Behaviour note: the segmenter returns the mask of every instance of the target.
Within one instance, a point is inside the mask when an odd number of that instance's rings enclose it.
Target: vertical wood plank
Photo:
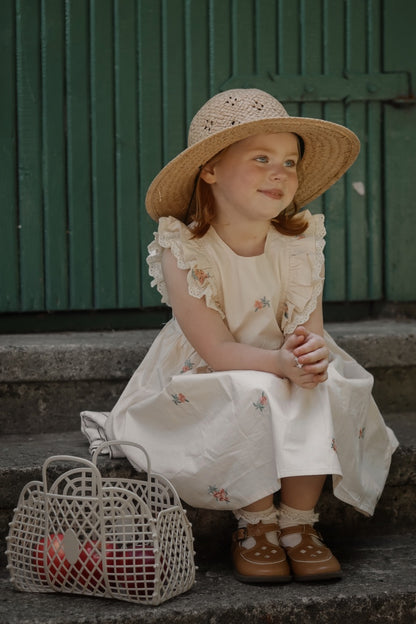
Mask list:
[[[137,92],[138,75],[137,70],[136,9],[135,0],[115,0],[114,8],[115,16],[115,109],[116,172],[117,240],[118,303],[120,308],[140,307],[140,259],[139,228],[138,153]]]
[[[163,159],[165,164],[169,161],[183,148],[186,141],[185,113],[186,109],[185,86],[185,71],[184,46],[177,43],[185,41],[185,20],[184,9],[182,0],[162,0],[162,47],[163,109],[164,150]]]
[[[67,191],[69,242],[69,261],[70,307],[76,310],[92,309],[93,305],[92,223],[91,196],[91,154],[90,137],[91,133],[90,116],[89,59],[89,6],[84,0],[65,0],[66,20],[66,97],[67,117]]]
[[[382,105],[378,102],[368,102],[367,107],[368,115],[367,130],[368,144],[366,168],[366,212],[368,227],[368,242],[367,247],[368,259],[367,270],[369,278],[367,298],[371,300],[380,300],[383,296],[383,272],[384,268],[383,249],[383,207],[382,186],[380,182],[380,174],[382,170]],[[382,18],[379,0],[368,0],[367,67],[367,74],[380,74],[382,70],[381,64],[382,50],[381,30]]]
[[[221,87],[232,74],[233,69],[232,62],[232,39],[231,35],[232,25],[232,13],[230,0],[209,0],[210,17],[209,22],[210,70],[209,83],[210,83],[209,96],[212,96],[219,91]],[[207,98],[200,98],[194,112],[202,105]]]
[[[255,0],[254,8],[256,17],[255,48],[255,72],[261,74],[269,72],[273,74],[277,72],[277,66],[278,62],[276,45],[277,41],[276,26],[277,28],[277,2],[274,0]]]
[[[185,143],[187,139],[187,132],[191,119],[203,101],[208,100],[210,93],[210,74],[212,70],[212,59],[211,54],[210,35],[212,20],[210,2],[206,0],[185,0],[185,48],[184,52],[185,72],[186,107],[184,123]],[[197,26],[202,22],[206,26],[202,29]]]
[[[44,208],[44,242],[46,306],[48,310],[63,310],[68,308],[68,289],[67,219],[65,185],[65,139],[64,94],[64,41],[65,19],[63,3],[52,0],[42,0],[41,7],[42,49],[42,148]]]
[[[301,73],[301,49],[300,12],[300,0],[292,0],[288,2],[285,0],[279,0],[278,9],[278,74],[285,75],[296,75]],[[295,116],[300,114],[300,106],[296,103],[290,102],[285,105],[286,110],[290,115]],[[277,90],[279,90],[279,82],[277,79]],[[277,98],[281,97],[277,91]]]
[[[366,186],[366,170],[367,148],[366,142],[367,126],[367,115],[365,103],[357,102],[352,102],[346,108],[345,124],[357,134],[362,139],[360,156],[349,172],[345,175],[346,183],[347,217],[346,221],[347,243],[347,291],[346,296],[348,300],[366,300],[368,291],[368,276],[367,271],[368,261],[367,248],[368,226],[366,216],[366,197],[356,190],[357,184]],[[367,62],[367,50],[366,46],[367,28],[367,12],[364,13],[361,0],[348,0],[346,18],[346,44],[347,48],[346,59],[346,71],[354,73],[365,73]]]
[[[343,301],[346,296],[346,234],[345,179],[337,183],[325,193],[323,208],[327,233],[325,252],[327,261],[325,270],[326,274],[324,297],[326,301]],[[345,20],[343,0],[325,0],[323,7],[323,73],[327,75],[341,75],[345,66],[345,31],[344,26]],[[330,103],[324,104],[324,115],[326,119],[340,124],[344,124],[344,103]]]
[[[42,149],[41,114],[40,16],[40,7],[39,0],[16,0],[17,22],[17,105],[19,162],[18,167],[19,193],[19,217],[21,280],[21,311],[41,310],[45,308],[44,291],[43,223],[42,171],[40,154]]]
[[[115,184],[114,103],[114,70],[113,11],[112,0],[90,0],[91,74],[91,131],[93,232],[94,286],[94,308],[112,308],[117,306],[117,276],[116,271],[117,261],[116,238]]]
[[[283,74],[298,74],[301,70],[301,57],[300,52],[301,48],[300,41],[300,13],[301,7],[300,0],[289,1],[285,0],[278,0],[278,40],[279,56],[278,73]]]
[[[0,212],[0,272],[1,276],[0,301],[0,311],[7,312],[19,309],[20,303],[19,270],[18,219],[16,184],[16,144],[17,140],[16,131],[16,65],[15,50],[16,43],[15,20],[15,0],[4,0],[0,5],[0,83],[2,87],[2,96],[0,102],[0,182],[2,205]]]
[[[414,278],[414,268],[416,264],[416,247],[414,240],[416,229],[415,183],[416,161],[416,106],[396,108],[390,104],[385,104],[384,108],[385,182],[384,193],[386,201],[385,226],[386,244],[386,294],[389,301],[416,301],[416,282]],[[408,71],[414,92],[416,84],[416,71],[415,67],[416,49],[416,38],[414,34],[414,25],[416,21],[416,4],[401,0],[384,0],[384,71]]]
[[[255,16],[252,0],[232,0],[232,69],[234,75],[239,74],[251,74],[255,72],[255,56],[254,52],[255,30]]]
[[[301,25],[300,44],[301,73],[305,78],[305,83],[308,84],[308,76],[321,75],[323,72],[323,60],[322,56],[323,46],[323,35],[322,26],[323,20],[321,0],[301,0],[300,7],[300,21]],[[323,108],[321,104],[316,102],[309,103],[303,103],[300,108],[300,113],[302,117],[317,118],[323,118]],[[320,196],[308,207],[312,212],[323,213],[323,200]],[[313,86],[306,86],[307,89],[312,90]]]
[[[160,297],[154,288],[151,288],[145,258],[147,254],[147,247],[157,226],[147,214],[144,207],[146,191],[151,181],[163,165],[163,132],[162,63],[162,33],[161,0],[141,0],[138,6],[137,36],[138,40],[138,66],[139,80],[138,84],[139,100],[139,144],[140,216],[141,281],[142,301],[142,306],[154,306],[160,304]]]

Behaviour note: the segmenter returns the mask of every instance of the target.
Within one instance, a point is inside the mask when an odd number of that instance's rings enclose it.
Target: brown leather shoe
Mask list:
[[[286,556],[285,551],[281,547],[270,542],[266,537],[266,533],[274,531],[279,535],[280,531],[278,523],[268,524],[264,524],[260,522],[256,524],[248,524],[246,528],[241,528],[234,532],[232,538],[232,555],[234,567],[234,575],[240,581],[248,583],[278,583],[289,582],[292,578]],[[242,547],[242,541],[250,537],[254,537],[256,542],[253,547],[249,548]]]
[[[296,581],[315,581],[340,578],[342,575],[341,567],[338,561],[329,549],[323,544],[321,535],[310,525],[298,525],[281,530],[280,538],[284,536],[297,533],[301,535],[301,542],[293,547],[284,547],[287,555]]]

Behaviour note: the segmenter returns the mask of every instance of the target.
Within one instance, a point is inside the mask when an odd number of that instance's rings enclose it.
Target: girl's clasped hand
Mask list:
[[[285,377],[300,387],[308,389],[312,389],[328,379],[329,351],[322,336],[309,331],[304,326],[298,326],[295,330],[293,334],[289,336],[281,348],[278,352],[279,367]]]

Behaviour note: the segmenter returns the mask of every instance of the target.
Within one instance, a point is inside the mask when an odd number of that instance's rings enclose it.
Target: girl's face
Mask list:
[[[280,214],[292,201],[298,187],[298,180],[296,167],[300,157],[297,137],[291,133],[277,133],[275,134],[258,134],[233,144],[205,166],[201,172],[202,179],[211,186],[217,212],[217,221],[231,223],[236,218],[241,225],[242,220],[249,222],[269,221]]]

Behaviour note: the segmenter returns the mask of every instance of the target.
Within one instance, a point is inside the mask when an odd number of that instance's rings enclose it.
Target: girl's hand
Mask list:
[[[329,353],[323,337],[309,331],[300,325],[290,337],[286,341],[279,351],[279,366],[286,377],[296,384],[303,388],[311,389],[316,387],[320,383],[324,382],[328,377],[327,373]]]

